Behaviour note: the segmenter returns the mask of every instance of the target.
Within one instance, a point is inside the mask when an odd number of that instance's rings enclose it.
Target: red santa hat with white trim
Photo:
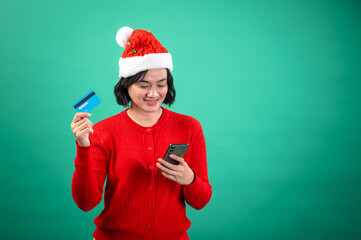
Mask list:
[[[116,40],[119,45],[125,49],[122,56],[119,60],[119,77],[129,77],[134,75],[142,71],[150,69],[162,68],[166,68],[170,71],[173,71],[172,59],[171,55],[160,43],[153,35],[150,30],[140,30],[138,29],[134,30],[129,27],[125,26],[118,30],[116,36]]]

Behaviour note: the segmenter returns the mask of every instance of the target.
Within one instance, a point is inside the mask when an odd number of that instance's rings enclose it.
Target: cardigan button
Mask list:
[[[151,204],[150,203],[148,207],[151,211],[152,209],[153,208]]]
[[[148,127],[147,132],[151,132],[151,129],[149,128]]]
[[[152,228],[151,225],[147,225],[147,229],[150,230]]]
[[[151,151],[152,149],[151,145],[150,147],[149,145],[148,150]]]
[[[153,166],[149,166],[149,170],[153,170],[155,168]]]
[[[153,190],[153,186],[150,185],[149,188],[151,190]]]

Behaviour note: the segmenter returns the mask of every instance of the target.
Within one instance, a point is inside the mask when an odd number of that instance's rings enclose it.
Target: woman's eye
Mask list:
[[[138,85],[142,88],[147,88],[147,86],[145,85]]]
[[[158,85],[158,87],[165,87],[167,85]]]

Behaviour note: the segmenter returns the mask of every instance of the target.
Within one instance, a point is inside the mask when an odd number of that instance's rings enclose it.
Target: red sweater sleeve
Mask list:
[[[196,129],[191,139],[189,149],[187,154],[189,154],[189,166],[195,174],[195,179],[191,184],[183,186],[184,197],[187,203],[192,207],[197,210],[199,210],[206,206],[210,199],[212,194],[212,188],[210,184],[209,185],[207,166],[206,145],[202,128],[199,122],[196,120]]]
[[[106,175],[107,165],[107,159],[108,157],[103,139],[99,135],[99,131],[94,124],[93,129],[95,133],[89,134],[89,138],[91,145],[87,147],[79,146],[76,140],[75,141],[77,148],[77,154],[74,161],[75,165],[75,169],[72,180],[72,194],[74,201],[80,209],[86,212],[89,211],[98,205],[102,199],[103,187]]]

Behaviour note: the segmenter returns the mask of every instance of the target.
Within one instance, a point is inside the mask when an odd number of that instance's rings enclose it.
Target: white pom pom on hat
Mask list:
[[[116,36],[116,40],[119,45],[124,48],[126,48],[128,46],[128,42],[134,31],[133,29],[127,26],[123,26],[125,27],[120,28],[117,33]]]

